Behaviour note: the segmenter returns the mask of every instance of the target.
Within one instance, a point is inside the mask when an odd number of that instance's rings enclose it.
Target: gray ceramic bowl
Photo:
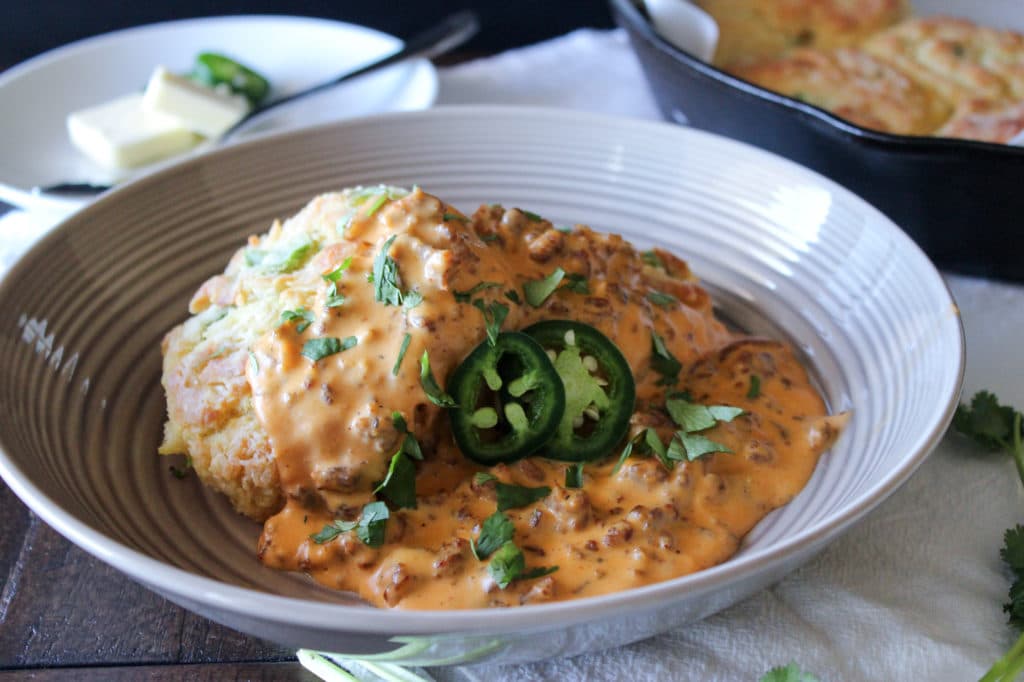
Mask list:
[[[959,315],[940,277],[922,252],[888,219],[844,189],[804,168],[740,143],[675,126],[544,110],[461,107],[383,116],[290,133],[222,149],[133,182],[74,215],[30,251],[0,285],[0,474],[25,503],[71,541],[175,602],[240,630],[287,644],[427,665],[482,660],[509,662],[563,656],[634,641],[704,617],[762,588],[806,561],[900,486],[928,454],[946,428],[959,393],[964,355]],[[176,480],[156,452],[164,412],[158,344],[165,331],[185,317],[189,295],[205,278],[220,270],[247,234],[264,231],[275,217],[289,216],[315,194],[354,184],[419,184],[468,212],[482,201],[524,206],[560,222],[581,222],[623,234],[641,245],[659,244],[687,257],[717,298],[722,312],[743,327],[790,339],[810,364],[833,410],[853,410],[851,425],[799,497],[756,527],[733,560],[695,575],[603,597],[498,611],[406,612],[377,610],[316,586],[302,576],[265,570],[253,556],[258,527],[238,516],[194,479]]]

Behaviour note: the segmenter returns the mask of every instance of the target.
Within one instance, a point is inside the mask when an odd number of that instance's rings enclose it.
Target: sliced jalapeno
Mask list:
[[[493,345],[483,342],[463,361],[450,378],[447,388],[458,406],[449,410],[454,438],[464,455],[482,464],[488,465],[516,460],[532,454],[552,437],[562,418],[565,407],[565,393],[562,381],[542,347],[528,335],[518,332],[498,333]]]
[[[611,454],[627,433],[635,401],[635,382],[629,365],[616,345],[595,328],[582,323],[566,320],[549,320],[530,326],[522,331],[537,341],[553,359],[554,366],[563,383],[566,397],[566,407],[554,435],[537,454],[547,457],[569,461],[591,461]]]
[[[205,52],[197,56],[192,75],[192,79],[211,87],[225,83],[234,93],[244,95],[255,108],[268,94],[270,87],[269,82],[263,76],[233,59],[221,54]]]

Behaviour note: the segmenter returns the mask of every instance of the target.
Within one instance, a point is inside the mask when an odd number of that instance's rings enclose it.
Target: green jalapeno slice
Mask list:
[[[562,381],[544,350],[534,339],[520,332],[504,332],[498,334],[493,345],[486,341],[473,350],[451,376],[447,388],[458,406],[449,410],[453,436],[463,454],[473,460],[486,465],[517,460],[533,453],[550,440],[561,420],[565,409],[565,394]]]
[[[205,52],[198,55],[191,75],[193,79],[210,87],[214,87],[220,84],[226,84],[234,93],[244,95],[253,107],[258,106],[268,93],[270,88],[268,80],[258,73],[231,58],[221,54]]]
[[[626,435],[635,402],[635,384],[631,369],[618,347],[598,330],[580,322],[565,320],[551,320],[538,323],[523,330],[545,349],[564,385],[566,407],[554,435],[537,454],[548,458],[578,462],[595,460],[611,454]]]

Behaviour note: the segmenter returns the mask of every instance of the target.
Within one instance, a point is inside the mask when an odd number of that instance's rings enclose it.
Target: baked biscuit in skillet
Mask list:
[[[897,22],[909,14],[908,0],[694,0],[696,4],[705,10],[719,23],[720,41],[715,57],[715,64],[727,65],[775,56],[793,48],[810,47],[825,49],[856,44],[868,36]]]

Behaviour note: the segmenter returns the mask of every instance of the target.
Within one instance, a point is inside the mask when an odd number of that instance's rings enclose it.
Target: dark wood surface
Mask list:
[[[95,680],[146,679],[311,679],[295,661],[292,650],[242,634],[179,608],[71,544],[29,511],[4,484],[0,483],[0,573],[3,577],[0,599],[0,679],[51,679],[62,670],[75,679]]]

